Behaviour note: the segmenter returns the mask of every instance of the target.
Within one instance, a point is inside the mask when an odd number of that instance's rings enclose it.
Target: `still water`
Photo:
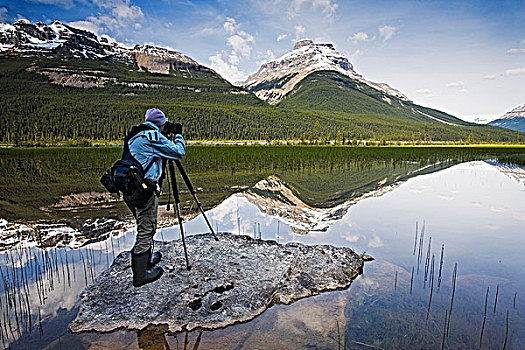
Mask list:
[[[525,169],[513,166],[505,166],[494,161],[474,161],[446,167],[399,182],[389,181],[369,192],[331,207],[308,206],[279,176],[268,177],[252,187],[228,197],[207,214],[218,231],[278,241],[282,243],[327,244],[350,247],[357,252],[371,255],[377,260],[366,263],[363,275],[357,278],[348,289],[304,299],[287,306],[275,305],[252,321],[218,330],[166,335],[161,327],[135,332],[119,331],[107,334],[86,333],[75,335],[67,333],[67,324],[75,317],[82,289],[111,263],[114,255],[131,247],[135,234],[131,231],[80,249],[52,249],[45,253],[36,248],[15,249],[0,256],[5,282],[11,275],[27,284],[3,286],[2,335],[3,346],[12,348],[97,349],[292,349],[302,348],[323,349],[442,349],[525,349],[525,223]],[[208,231],[201,216],[185,223],[186,235]],[[156,240],[179,239],[177,226],[158,230]],[[18,305],[19,317],[6,311],[10,302]],[[4,324],[10,321],[11,327],[21,331],[8,331]]]

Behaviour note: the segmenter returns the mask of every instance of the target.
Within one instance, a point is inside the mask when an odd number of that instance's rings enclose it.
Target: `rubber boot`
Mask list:
[[[151,270],[161,259],[162,258],[162,254],[160,252],[156,252],[152,253],[152,249],[151,248],[148,252],[148,257],[149,255],[147,262],[147,270]]]
[[[139,254],[134,254],[132,251],[132,260],[133,282],[133,287],[139,287],[145,284],[158,280],[162,276],[163,272],[162,268],[156,266],[149,270],[147,268],[148,260],[150,257],[150,251]]]

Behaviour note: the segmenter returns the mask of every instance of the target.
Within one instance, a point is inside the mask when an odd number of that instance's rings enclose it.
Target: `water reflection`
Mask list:
[[[287,201],[281,201],[276,210],[249,199],[249,192],[233,196],[211,211],[210,215],[221,230],[254,235],[283,242],[298,241],[309,244],[331,244],[339,246],[350,246],[355,250],[373,255],[378,260],[366,266],[364,275],[356,280],[348,291],[307,299],[296,305],[269,310],[249,326],[234,326],[224,330],[204,333],[203,344],[214,348],[228,339],[248,348],[266,347],[294,348],[273,342],[283,336],[294,340],[296,347],[332,348],[339,345],[336,334],[347,333],[352,348],[442,348],[479,348],[486,295],[489,305],[481,348],[502,348],[507,334],[507,348],[522,348],[525,343],[524,287],[525,283],[524,258],[519,247],[524,245],[525,193],[521,180],[503,175],[501,166],[495,167],[492,162],[473,162],[456,166],[427,176],[414,178],[379,197],[370,197],[357,203],[323,232],[311,230],[307,235],[301,234],[287,222],[289,216],[282,215]],[[315,327],[301,318],[303,314],[313,316],[331,336],[315,331]],[[326,298],[344,311],[341,315],[327,310],[318,299]],[[198,219],[188,223],[188,232],[205,231],[204,224]],[[272,321],[280,311],[290,318],[283,329]],[[443,248],[442,280],[438,287],[439,261]],[[241,336],[247,329],[261,332],[246,338]],[[458,273],[454,292],[452,276],[456,263]],[[433,289],[431,285],[431,260],[434,260]],[[305,307],[299,314],[292,311],[299,306]],[[302,326],[294,328],[289,325],[297,322]],[[522,172],[513,168],[512,175]],[[509,314],[509,328],[507,328],[507,310]],[[315,342],[309,338],[314,333]]]
[[[356,185],[341,184],[332,192],[313,193],[313,185],[299,185],[304,178],[285,172],[259,182],[255,187],[231,196],[208,213],[218,231],[224,231],[287,243],[296,241],[307,244],[328,244],[351,247],[358,252],[367,252],[377,260],[366,265],[364,275],[355,280],[350,289],[307,298],[287,306],[275,305],[253,321],[219,330],[168,335],[162,326],[149,328],[137,333],[121,331],[108,334],[67,334],[65,325],[74,317],[80,291],[112,261],[114,255],[130,247],[134,238],[132,233],[123,235],[113,242],[103,241],[79,250],[57,249],[48,252],[49,260],[36,247],[3,253],[1,270],[7,278],[27,278],[32,316],[32,331],[10,345],[14,348],[40,347],[59,348],[81,348],[91,344],[101,348],[131,348],[156,349],[209,348],[292,349],[310,347],[319,349],[348,348],[480,348],[502,348],[507,337],[507,350],[525,347],[525,259],[520,249],[524,243],[525,195],[523,169],[505,167],[493,162],[471,162],[450,167],[450,164],[434,169],[424,168],[427,175],[410,178],[420,167],[387,177],[379,173],[367,185],[368,196],[344,190]],[[16,323],[9,301],[10,295],[23,310],[25,286],[21,283],[3,284],[2,325],[9,319]],[[190,234],[206,232],[208,228],[201,216],[186,223],[185,231]],[[178,227],[160,229],[155,239],[178,239]],[[319,207],[312,204],[343,194],[342,201],[330,207]],[[21,335],[3,331],[2,338],[6,346]],[[328,172],[318,183],[340,179],[340,172]],[[44,338],[40,335],[38,309],[41,315]],[[455,288],[452,276],[457,263],[457,277]],[[72,279],[67,278],[68,263]]]

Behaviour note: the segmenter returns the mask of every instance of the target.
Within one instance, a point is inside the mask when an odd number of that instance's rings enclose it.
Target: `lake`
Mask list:
[[[303,299],[291,305],[275,305],[250,322],[212,331],[196,331],[172,335],[166,334],[162,327],[151,327],[139,332],[119,331],[107,334],[87,333],[76,335],[67,332],[67,324],[77,315],[81,291],[110,265],[115,255],[133,246],[134,228],[125,225],[102,240],[74,248],[63,238],[57,239],[58,247],[39,248],[35,240],[12,245],[1,253],[1,342],[4,347],[69,349],[102,348],[296,349],[447,348],[495,348],[518,349],[525,348],[525,258],[521,252],[525,242],[525,168],[503,162],[506,157],[525,152],[523,148],[384,148],[275,146],[192,146],[183,162],[217,231],[241,234],[282,243],[327,244],[347,247],[374,257],[375,261],[366,263],[363,275],[357,278],[348,289]],[[56,206],[64,195],[99,190],[98,177],[120,153],[118,148],[58,150],[0,150],[0,160],[5,171],[15,175],[11,183],[27,189],[13,188],[6,182],[0,183],[4,193],[0,212],[8,223],[21,220],[16,213],[21,206],[28,225],[61,223],[67,227],[74,220],[105,217],[122,218],[127,212],[118,201],[105,206],[97,201],[68,208]],[[207,226],[187,194],[183,192],[186,235],[207,232]],[[168,220],[155,236],[157,240],[179,239],[179,229]]]

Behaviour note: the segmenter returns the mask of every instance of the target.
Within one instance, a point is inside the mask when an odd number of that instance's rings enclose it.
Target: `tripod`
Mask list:
[[[218,239],[202,207],[202,205],[196,195],[196,191],[192,185],[190,180],[187,174],[179,160],[174,161],[170,159],[168,162],[168,168],[170,175],[171,184],[174,198],[177,217],[179,223],[181,236],[183,244],[186,262],[188,272],[191,268],[188,257],[186,245],[181,214],[179,194],[175,175],[175,171],[173,163],[175,162],[180,173],[188,189],[192,195],[210,230],[215,240],[218,241]],[[169,201],[167,209],[169,212]]]

